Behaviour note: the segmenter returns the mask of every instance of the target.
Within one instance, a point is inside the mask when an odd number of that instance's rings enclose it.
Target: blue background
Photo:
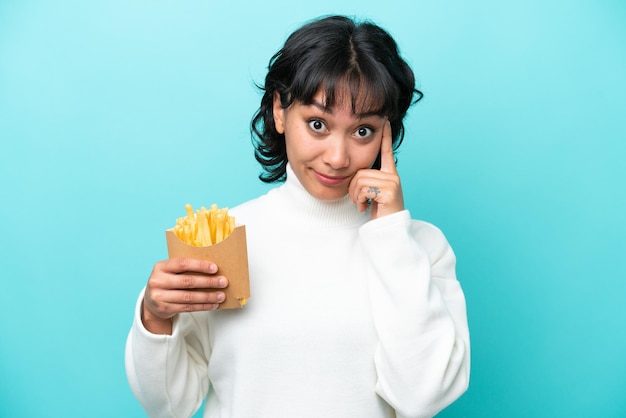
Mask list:
[[[143,413],[127,386],[122,354],[136,299],[155,261],[166,257],[163,231],[184,213],[183,204],[232,206],[268,190],[256,177],[260,170],[253,157],[248,124],[260,97],[253,83],[262,80],[268,60],[292,30],[308,19],[330,12],[370,17],[393,33],[416,73],[426,98],[411,110],[399,162],[406,202],[414,217],[435,223],[446,233],[458,256],[458,274],[466,293],[472,340],[472,377],[469,391],[440,416],[449,417],[626,417],[626,276],[625,259],[626,169],[626,4],[622,1],[370,1],[320,0],[303,4],[291,1],[36,1],[0,1],[0,230],[0,417],[140,417]]]

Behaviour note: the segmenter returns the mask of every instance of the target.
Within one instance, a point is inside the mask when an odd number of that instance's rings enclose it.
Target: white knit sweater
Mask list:
[[[455,276],[455,255],[440,231],[430,224],[410,219],[408,210],[371,221],[367,212],[359,213],[347,197],[335,202],[318,201],[307,193],[289,167],[287,182],[263,196],[231,210],[239,223],[246,225],[251,287],[251,297],[245,308],[179,315],[174,321],[173,336],[153,335],[143,328],[140,318],[141,295],[126,346],[126,368],[131,388],[150,417],[185,417],[193,414],[206,396],[204,417],[217,418],[368,418],[433,416],[458,398],[468,387],[470,363],[469,337],[464,296]]]

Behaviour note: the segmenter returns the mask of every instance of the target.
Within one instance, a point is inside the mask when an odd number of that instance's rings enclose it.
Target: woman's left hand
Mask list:
[[[349,188],[349,194],[353,203],[357,204],[357,209],[362,212],[370,206],[371,219],[375,219],[404,210],[403,195],[393,153],[391,129],[389,121],[384,124],[381,145],[381,166],[380,170],[372,169],[363,169],[358,171],[351,181]]]

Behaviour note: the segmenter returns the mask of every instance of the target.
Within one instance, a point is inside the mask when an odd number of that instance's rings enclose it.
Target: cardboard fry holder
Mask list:
[[[249,275],[245,226],[236,226],[232,233],[224,240],[214,245],[203,247],[192,246],[184,242],[177,237],[172,229],[166,230],[166,238],[169,258],[185,257],[211,261],[218,265],[218,274],[225,276],[229,281],[228,288],[222,289],[227,297],[220,305],[219,309],[241,308],[243,305],[241,301],[250,297]]]

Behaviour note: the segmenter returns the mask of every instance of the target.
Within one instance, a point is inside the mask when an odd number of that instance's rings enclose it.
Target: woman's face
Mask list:
[[[339,95],[334,106],[330,108],[326,107],[326,101],[323,89],[313,97],[313,102],[310,106],[297,101],[286,109],[282,109],[278,95],[274,96],[274,120],[277,132],[285,134],[287,158],[295,174],[308,193],[321,200],[330,201],[339,199],[347,194],[350,182],[358,170],[372,167],[380,151],[383,127],[387,119],[377,114],[353,114],[349,95]],[[338,100],[346,96],[349,100]]]

